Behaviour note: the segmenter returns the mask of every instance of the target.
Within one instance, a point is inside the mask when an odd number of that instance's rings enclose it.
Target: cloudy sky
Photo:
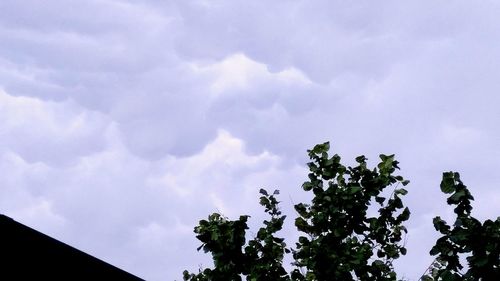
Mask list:
[[[481,219],[500,215],[500,94],[500,4],[495,1],[470,2],[466,1],[247,1],[225,0],[174,1],[122,0],[53,0],[37,1],[2,0],[0,10],[0,212],[148,280],[180,280],[182,269],[196,270],[199,265],[210,266],[209,257],[195,251],[199,244],[191,229],[211,212],[220,212],[232,218],[250,212],[253,226],[263,217],[257,202],[259,188],[281,189],[282,208],[293,218],[292,205],[305,197],[299,187],[306,178],[306,150],[318,142],[331,141],[334,152],[339,153],[348,165],[356,155],[364,154],[374,163],[380,153],[395,153],[402,166],[401,174],[411,180],[407,202],[412,211],[408,240],[409,253],[397,265],[398,274],[416,281],[432,260],[427,254],[436,236],[432,226],[432,216],[440,215],[451,220],[452,214],[438,188],[442,171],[458,170],[476,198],[474,213]],[[292,218],[284,235],[292,235]]]

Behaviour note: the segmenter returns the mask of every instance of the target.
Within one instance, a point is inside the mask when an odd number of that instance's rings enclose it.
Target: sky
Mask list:
[[[289,218],[281,236],[294,237],[293,204],[309,198],[299,187],[307,178],[307,148],[330,140],[333,153],[338,153],[348,166],[357,155],[366,155],[373,165],[381,153],[395,154],[401,168],[400,174],[411,181],[405,201],[412,213],[407,240],[408,254],[395,265],[399,275],[416,281],[433,259],[428,254],[437,236],[431,221],[436,214],[451,221],[453,215],[438,187],[443,171],[458,171],[475,198],[473,214],[480,219],[495,218],[500,214],[500,94],[500,3],[495,1],[257,1],[221,0],[176,1],[122,0],[56,0],[35,1],[2,0],[0,10],[0,212],[16,220],[147,280],[181,280],[184,268],[194,272],[201,266],[210,266],[210,257],[195,250],[200,244],[192,231],[197,222],[215,211],[231,218],[250,213],[253,231],[265,216],[258,204],[259,188],[279,189],[282,208]]]

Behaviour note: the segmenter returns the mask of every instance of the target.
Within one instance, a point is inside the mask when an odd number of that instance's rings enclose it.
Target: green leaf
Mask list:
[[[436,230],[444,234],[448,233],[450,229],[450,226],[446,225],[448,224],[438,216],[433,219],[433,224]]]
[[[367,158],[363,155],[357,157],[356,156],[355,161],[361,164],[366,162],[367,160]]]
[[[395,192],[395,194],[398,194],[405,195],[409,192],[405,189],[401,188],[400,189],[396,189]]]
[[[305,232],[306,232],[308,228],[308,224],[303,218],[299,217],[295,219],[295,226],[296,226],[298,230]]]
[[[409,207],[405,207],[402,213],[398,216],[398,220],[400,221],[404,221],[408,220],[410,216],[410,212],[408,208]]]
[[[378,168],[379,168],[381,172],[389,172],[397,163],[397,161],[394,161],[394,154],[390,155],[388,155],[380,154],[379,156],[382,161],[378,164]]]
[[[445,172],[444,174],[443,172],[443,177],[440,185],[441,191],[448,194],[448,193],[452,193],[455,189],[455,183],[454,174],[451,172]]]
[[[401,250],[400,251],[402,255],[406,255],[407,253],[407,249],[403,247],[399,249]]]
[[[381,258],[385,257],[385,252],[381,250],[378,250],[377,253],[377,257]]]
[[[376,202],[382,205],[386,198],[378,196],[376,196],[375,199]]]
[[[360,191],[361,191],[361,187],[359,186],[352,186],[351,188],[350,186],[349,193],[354,194]]]
[[[313,149],[312,148],[312,152],[316,154],[320,154],[324,152],[328,152],[328,151],[330,148],[330,143],[328,142],[324,142],[326,143],[320,144],[315,145]]]
[[[455,192],[453,195],[448,198],[448,203],[451,204],[455,204],[459,203],[462,199],[462,198],[466,197],[466,192],[465,190],[462,190]]]
[[[264,206],[265,207],[269,206],[270,202],[268,198],[264,196],[263,196],[261,197],[260,198],[260,205]]]
[[[303,190],[306,191],[310,191],[313,187],[314,185],[310,182],[304,182],[302,186]]]

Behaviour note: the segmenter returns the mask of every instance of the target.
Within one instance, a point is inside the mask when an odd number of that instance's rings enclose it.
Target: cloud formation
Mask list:
[[[150,280],[179,278],[182,269],[201,257],[195,254],[196,242],[191,232],[196,221],[217,210],[232,216],[248,212],[260,214],[256,200],[259,187],[281,188],[284,208],[291,212],[290,196],[295,202],[304,197],[298,190],[305,173],[305,150],[316,143],[332,140],[333,148],[347,160],[364,153],[373,161],[379,153],[396,153],[402,164],[402,174],[412,180],[408,202],[414,213],[409,240],[411,268],[402,263],[400,271],[415,280],[430,261],[416,257],[426,255],[432,239],[419,239],[433,234],[430,216],[446,213],[438,187],[442,170],[459,170],[477,199],[476,210],[481,217],[497,216],[499,195],[495,188],[500,179],[495,170],[499,157],[498,140],[499,100],[497,28],[498,3],[426,3],[422,1],[374,3],[369,2],[315,1],[127,1],[123,0],[61,1],[51,0],[42,2],[4,1],[0,3],[0,163],[0,211]]]

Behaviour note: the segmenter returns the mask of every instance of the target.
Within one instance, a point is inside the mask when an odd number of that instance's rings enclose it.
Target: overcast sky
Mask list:
[[[147,280],[179,280],[184,269],[196,271],[199,265],[210,266],[209,257],[195,250],[201,244],[194,238],[193,227],[211,212],[220,212],[232,218],[249,212],[254,226],[264,217],[257,201],[259,188],[281,189],[282,207],[291,218],[283,236],[292,236],[293,204],[306,197],[299,187],[307,177],[306,150],[318,142],[331,141],[333,151],[340,154],[348,165],[356,155],[365,154],[374,164],[379,153],[396,154],[403,175],[411,181],[407,202],[412,212],[408,241],[409,254],[396,265],[399,274],[416,281],[433,259],[427,254],[436,237],[431,218],[438,215],[451,220],[452,213],[439,189],[442,171],[458,170],[475,197],[474,212],[481,219],[500,215],[500,17],[500,4],[495,1],[270,1],[204,0],[195,1],[101,0],[47,0],[43,1],[1,0],[0,13],[0,212]]]

